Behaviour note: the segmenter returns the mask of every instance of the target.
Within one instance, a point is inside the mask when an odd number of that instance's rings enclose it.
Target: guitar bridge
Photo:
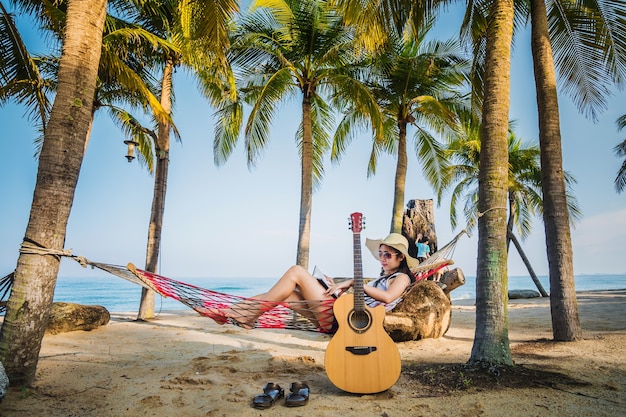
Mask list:
[[[371,353],[377,350],[377,347],[373,346],[347,346],[345,349],[353,354],[358,355],[366,355]]]

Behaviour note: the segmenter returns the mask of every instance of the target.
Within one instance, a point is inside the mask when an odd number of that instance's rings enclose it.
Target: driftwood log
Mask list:
[[[446,284],[442,291],[449,296],[450,292],[460,286],[464,285],[466,281],[463,271],[459,268],[454,268],[454,269],[444,272],[440,281],[441,283]]]
[[[438,338],[443,336],[450,326],[451,314],[451,301],[437,283],[433,281],[425,280],[416,283],[404,297],[403,301],[390,312],[386,314],[383,325],[386,331],[395,342],[418,340],[426,338]]]
[[[48,324],[46,329],[49,333],[54,334],[79,330],[88,331],[107,324],[110,319],[110,314],[106,308],[102,306],[92,305],[84,305],[72,303],[54,302],[52,308]]]

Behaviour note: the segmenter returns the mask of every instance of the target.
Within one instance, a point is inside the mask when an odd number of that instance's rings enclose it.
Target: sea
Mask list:
[[[78,303],[88,305],[101,305],[111,312],[134,312],[138,310],[142,287],[113,275],[93,277],[58,277],[56,287],[54,301]],[[243,296],[252,296],[267,291],[277,278],[192,278],[186,279],[175,276],[175,279],[207,289],[229,294]],[[592,275],[575,275],[575,283],[576,291],[614,290],[626,289],[626,274],[596,274]],[[475,277],[466,276],[466,283],[452,291],[451,296],[452,300],[475,299]],[[155,312],[186,310],[186,306],[175,300],[157,295],[155,301]],[[537,290],[534,281],[528,276],[509,276],[509,290]],[[537,276],[545,291],[549,293],[549,281],[547,276]]]

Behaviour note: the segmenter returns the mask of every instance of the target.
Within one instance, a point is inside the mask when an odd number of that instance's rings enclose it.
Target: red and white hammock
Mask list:
[[[263,313],[256,321],[255,328],[271,328],[305,330],[321,332],[329,332],[329,326],[318,323],[330,323],[334,320],[332,307],[334,300],[283,302],[271,302],[225,293],[204,288],[136,268],[133,264],[129,263],[126,267],[89,261],[82,257],[64,255],[76,260],[84,266],[88,265],[105,271],[154,291],[164,297],[175,299],[204,316],[210,317],[219,322],[227,321],[237,325],[236,321],[215,313],[216,310],[228,308],[236,311],[239,308],[248,310],[252,306],[262,309]],[[449,243],[431,255],[414,270],[416,282],[427,279],[454,262],[451,259],[458,239],[465,231],[460,233]],[[12,283],[13,273],[0,280],[0,292],[4,291],[2,298],[8,293],[7,289]],[[306,318],[306,312],[316,310],[316,323]],[[0,313],[4,310],[0,299]],[[305,314],[296,313],[297,310]]]

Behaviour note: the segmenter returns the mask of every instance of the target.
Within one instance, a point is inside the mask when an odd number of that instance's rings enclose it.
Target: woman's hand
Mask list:
[[[325,294],[330,296],[335,295],[335,296],[339,296],[345,292],[352,286],[353,282],[353,280],[346,280],[339,283],[334,283],[334,280],[332,286],[326,290]]]

